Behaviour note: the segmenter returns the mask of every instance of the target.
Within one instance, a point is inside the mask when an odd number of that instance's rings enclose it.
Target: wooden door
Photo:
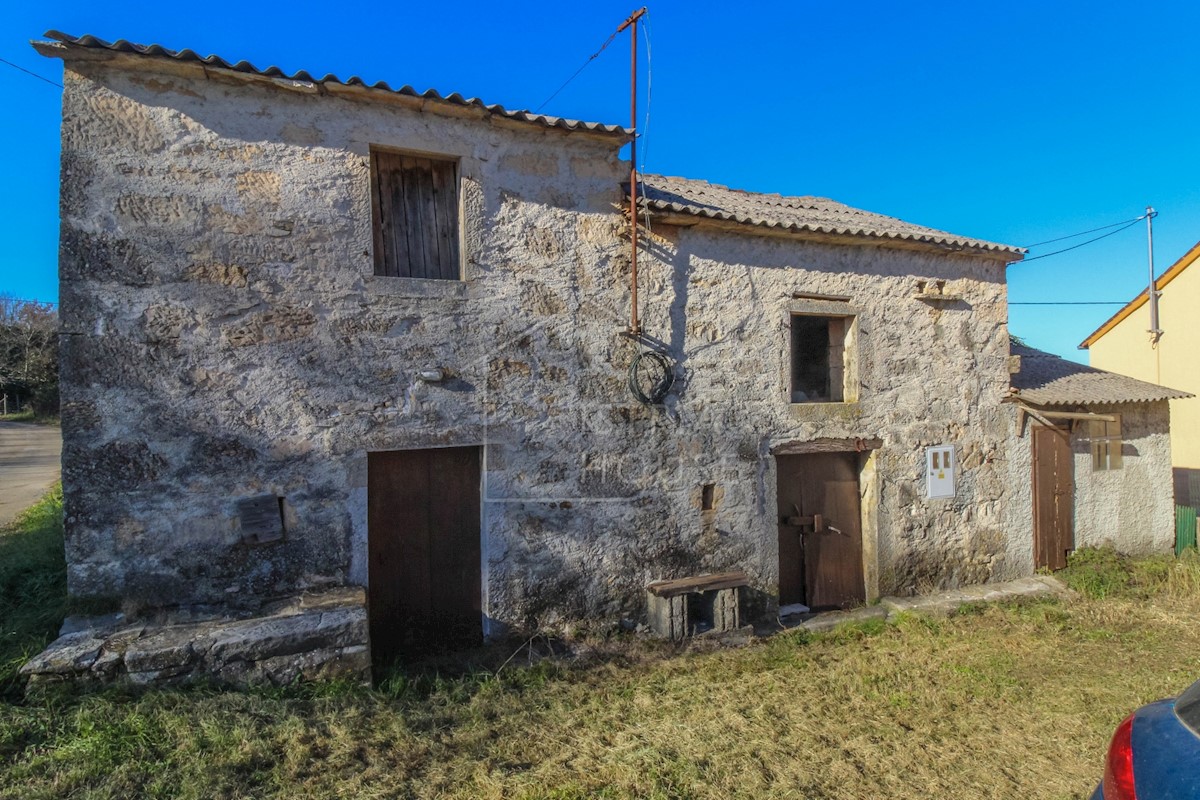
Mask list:
[[[1073,524],[1073,477],[1074,459],[1067,431],[1037,424],[1030,427],[1033,451],[1033,499],[1035,568],[1047,567],[1055,571],[1065,567],[1067,555],[1074,547]]]
[[[857,454],[839,452],[777,456],[780,572],[780,605],[801,602],[815,610],[845,608],[861,603],[866,599],[862,557],[862,536]]]
[[[368,453],[368,612],[373,660],[377,669],[384,669],[400,658],[415,658],[432,652],[477,644],[482,639],[480,543],[480,448],[470,447]]]

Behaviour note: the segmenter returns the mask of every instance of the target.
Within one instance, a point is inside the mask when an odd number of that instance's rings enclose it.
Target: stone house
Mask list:
[[[109,598],[143,609],[182,605],[251,615],[274,599],[361,585],[377,662],[437,644],[523,630],[644,620],[647,583],[733,569],[746,573],[745,614],[791,605],[837,609],[891,594],[1013,578],[1032,572],[1028,504],[1011,503],[1016,415],[1010,400],[1005,268],[1022,250],[933,230],[822,199],[746,193],[690,179],[644,176],[639,263],[640,334],[629,334],[631,274],[624,129],[514,111],[455,96],[230,63],[212,56],[52,33],[36,49],[64,61],[61,290],[64,468],[69,592]]]

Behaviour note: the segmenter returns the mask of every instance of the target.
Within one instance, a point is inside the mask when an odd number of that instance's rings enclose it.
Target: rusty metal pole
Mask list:
[[[637,195],[638,187],[638,174],[636,156],[637,116],[637,20],[646,13],[646,6],[631,15],[618,29],[618,33],[631,26],[631,135],[630,208],[631,236],[631,320],[628,333],[638,336],[641,332],[638,316],[638,269],[637,265],[638,245]]]

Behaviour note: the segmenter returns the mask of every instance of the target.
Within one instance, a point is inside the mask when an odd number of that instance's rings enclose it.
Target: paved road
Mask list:
[[[0,421],[0,527],[6,526],[23,510],[37,501],[60,476],[61,430],[57,427],[5,421]]]

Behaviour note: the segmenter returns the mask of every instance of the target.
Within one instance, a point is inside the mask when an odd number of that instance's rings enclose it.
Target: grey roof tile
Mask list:
[[[193,50],[170,50],[158,44],[143,45],[120,39],[114,42],[109,42],[90,35],[76,37],[51,29],[44,34],[47,38],[61,43],[66,46],[135,54],[150,57],[164,58],[182,62],[193,62],[242,73],[319,84],[331,84],[360,87],[464,107],[476,107],[496,116],[545,127],[629,137],[630,132],[623,127],[536,114],[522,110],[511,110],[495,104],[487,104],[477,98],[465,98],[459,93],[443,95],[432,89],[420,93],[408,84],[395,89],[381,81],[369,84],[357,75],[343,80],[332,74],[316,77],[304,70],[288,74],[276,65],[261,69],[244,60],[233,63],[215,55],[202,56]]]
[[[1147,402],[1194,397],[1190,393],[1169,388],[1072,362],[1014,341],[1010,343],[1010,353],[1021,357],[1020,371],[1010,377],[1015,396],[1037,405],[1101,405],[1136,402]]]
[[[851,207],[826,198],[806,196],[794,197],[737,190],[700,180],[656,175],[643,175],[639,189],[639,206],[655,211],[670,212],[800,234],[807,232],[828,235],[904,241],[933,245],[952,250],[964,250],[1011,255],[1018,260],[1026,251],[1022,248],[964,237]]]

